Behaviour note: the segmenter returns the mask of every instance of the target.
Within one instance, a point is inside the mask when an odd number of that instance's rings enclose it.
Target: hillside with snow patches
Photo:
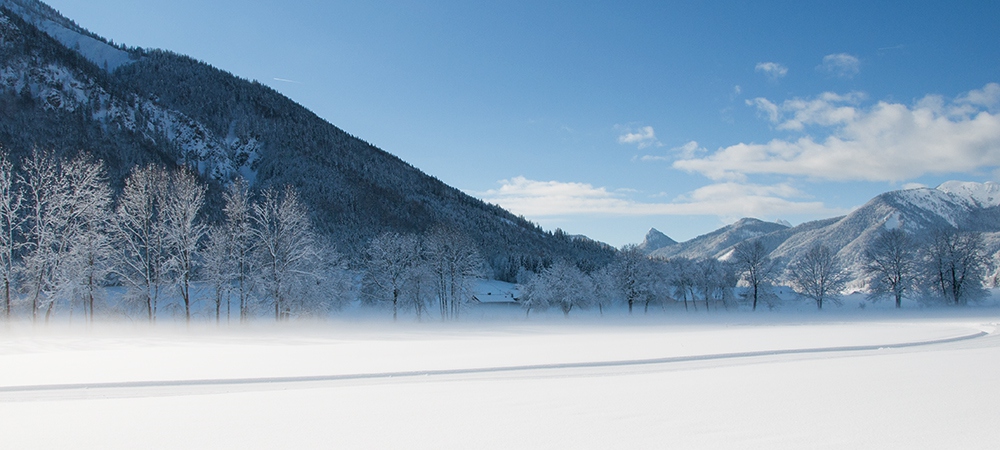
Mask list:
[[[901,228],[917,236],[925,236],[934,230],[948,228],[982,232],[987,246],[987,252],[994,259],[1000,250],[1000,184],[989,182],[984,183],[949,181],[935,188],[904,189],[881,194],[845,216],[806,223],[794,227],[751,219],[742,220],[686,242],[660,246],[646,252],[652,256],[664,258],[679,257],[697,258],[706,257],[725,258],[739,242],[751,239],[760,239],[771,252],[771,256],[786,264],[819,243],[837,251],[837,255],[855,276],[854,286],[860,287],[861,255],[881,229]]]

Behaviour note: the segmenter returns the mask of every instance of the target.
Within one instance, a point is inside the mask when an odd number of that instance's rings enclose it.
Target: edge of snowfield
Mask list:
[[[995,448],[1000,440],[996,373],[1000,373],[1000,307],[974,307],[900,310],[746,311],[594,318],[538,317],[531,321],[477,321],[461,323],[391,323],[363,319],[233,326],[159,324],[155,327],[116,324],[85,327],[12,325],[0,331],[0,432],[4,448],[630,448]],[[712,360],[697,356],[874,345],[865,350],[741,355]],[[908,347],[903,344],[977,336],[985,337]],[[659,358],[679,358],[675,361],[642,362]]]

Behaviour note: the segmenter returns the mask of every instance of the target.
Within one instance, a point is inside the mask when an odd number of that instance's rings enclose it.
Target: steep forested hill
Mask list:
[[[194,59],[166,51],[118,47],[87,31],[35,0],[2,0],[0,12],[0,145],[17,160],[36,147],[66,155],[84,151],[104,161],[116,187],[134,167],[153,162],[167,166],[186,165],[196,168],[214,196],[209,202],[217,205],[220,188],[239,176],[248,179],[255,188],[288,184],[296,187],[313,214],[318,227],[342,252],[351,253],[384,231],[421,233],[442,226],[473,239],[489,263],[495,277],[511,279],[519,268],[566,258],[582,266],[598,267],[611,259],[615,250],[595,241],[546,232],[523,218],[472,197],[424,173],[396,157],[332,125],[291,100],[259,83],[242,79]]]

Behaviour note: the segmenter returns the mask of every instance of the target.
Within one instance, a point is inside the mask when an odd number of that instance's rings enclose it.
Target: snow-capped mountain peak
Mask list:
[[[980,207],[989,207],[1000,206],[1000,184],[992,182],[979,183],[975,182],[949,181],[940,185],[935,189],[961,197],[962,199],[970,201]]]

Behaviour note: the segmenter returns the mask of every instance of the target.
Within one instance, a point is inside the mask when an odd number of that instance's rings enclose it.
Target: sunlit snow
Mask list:
[[[907,448],[996,448],[1000,439],[996,374],[1000,372],[1000,310],[992,307],[893,310],[844,308],[825,311],[662,313],[627,317],[619,311],[602,318],[591,313],[565,319],[557,315],[447,323],[363,319],[238,326],[180,325],[31,326],[17,323],[0,332],[0,428],[5,448],[455,448]],[[960,340],[904,347],[955,338]]]

